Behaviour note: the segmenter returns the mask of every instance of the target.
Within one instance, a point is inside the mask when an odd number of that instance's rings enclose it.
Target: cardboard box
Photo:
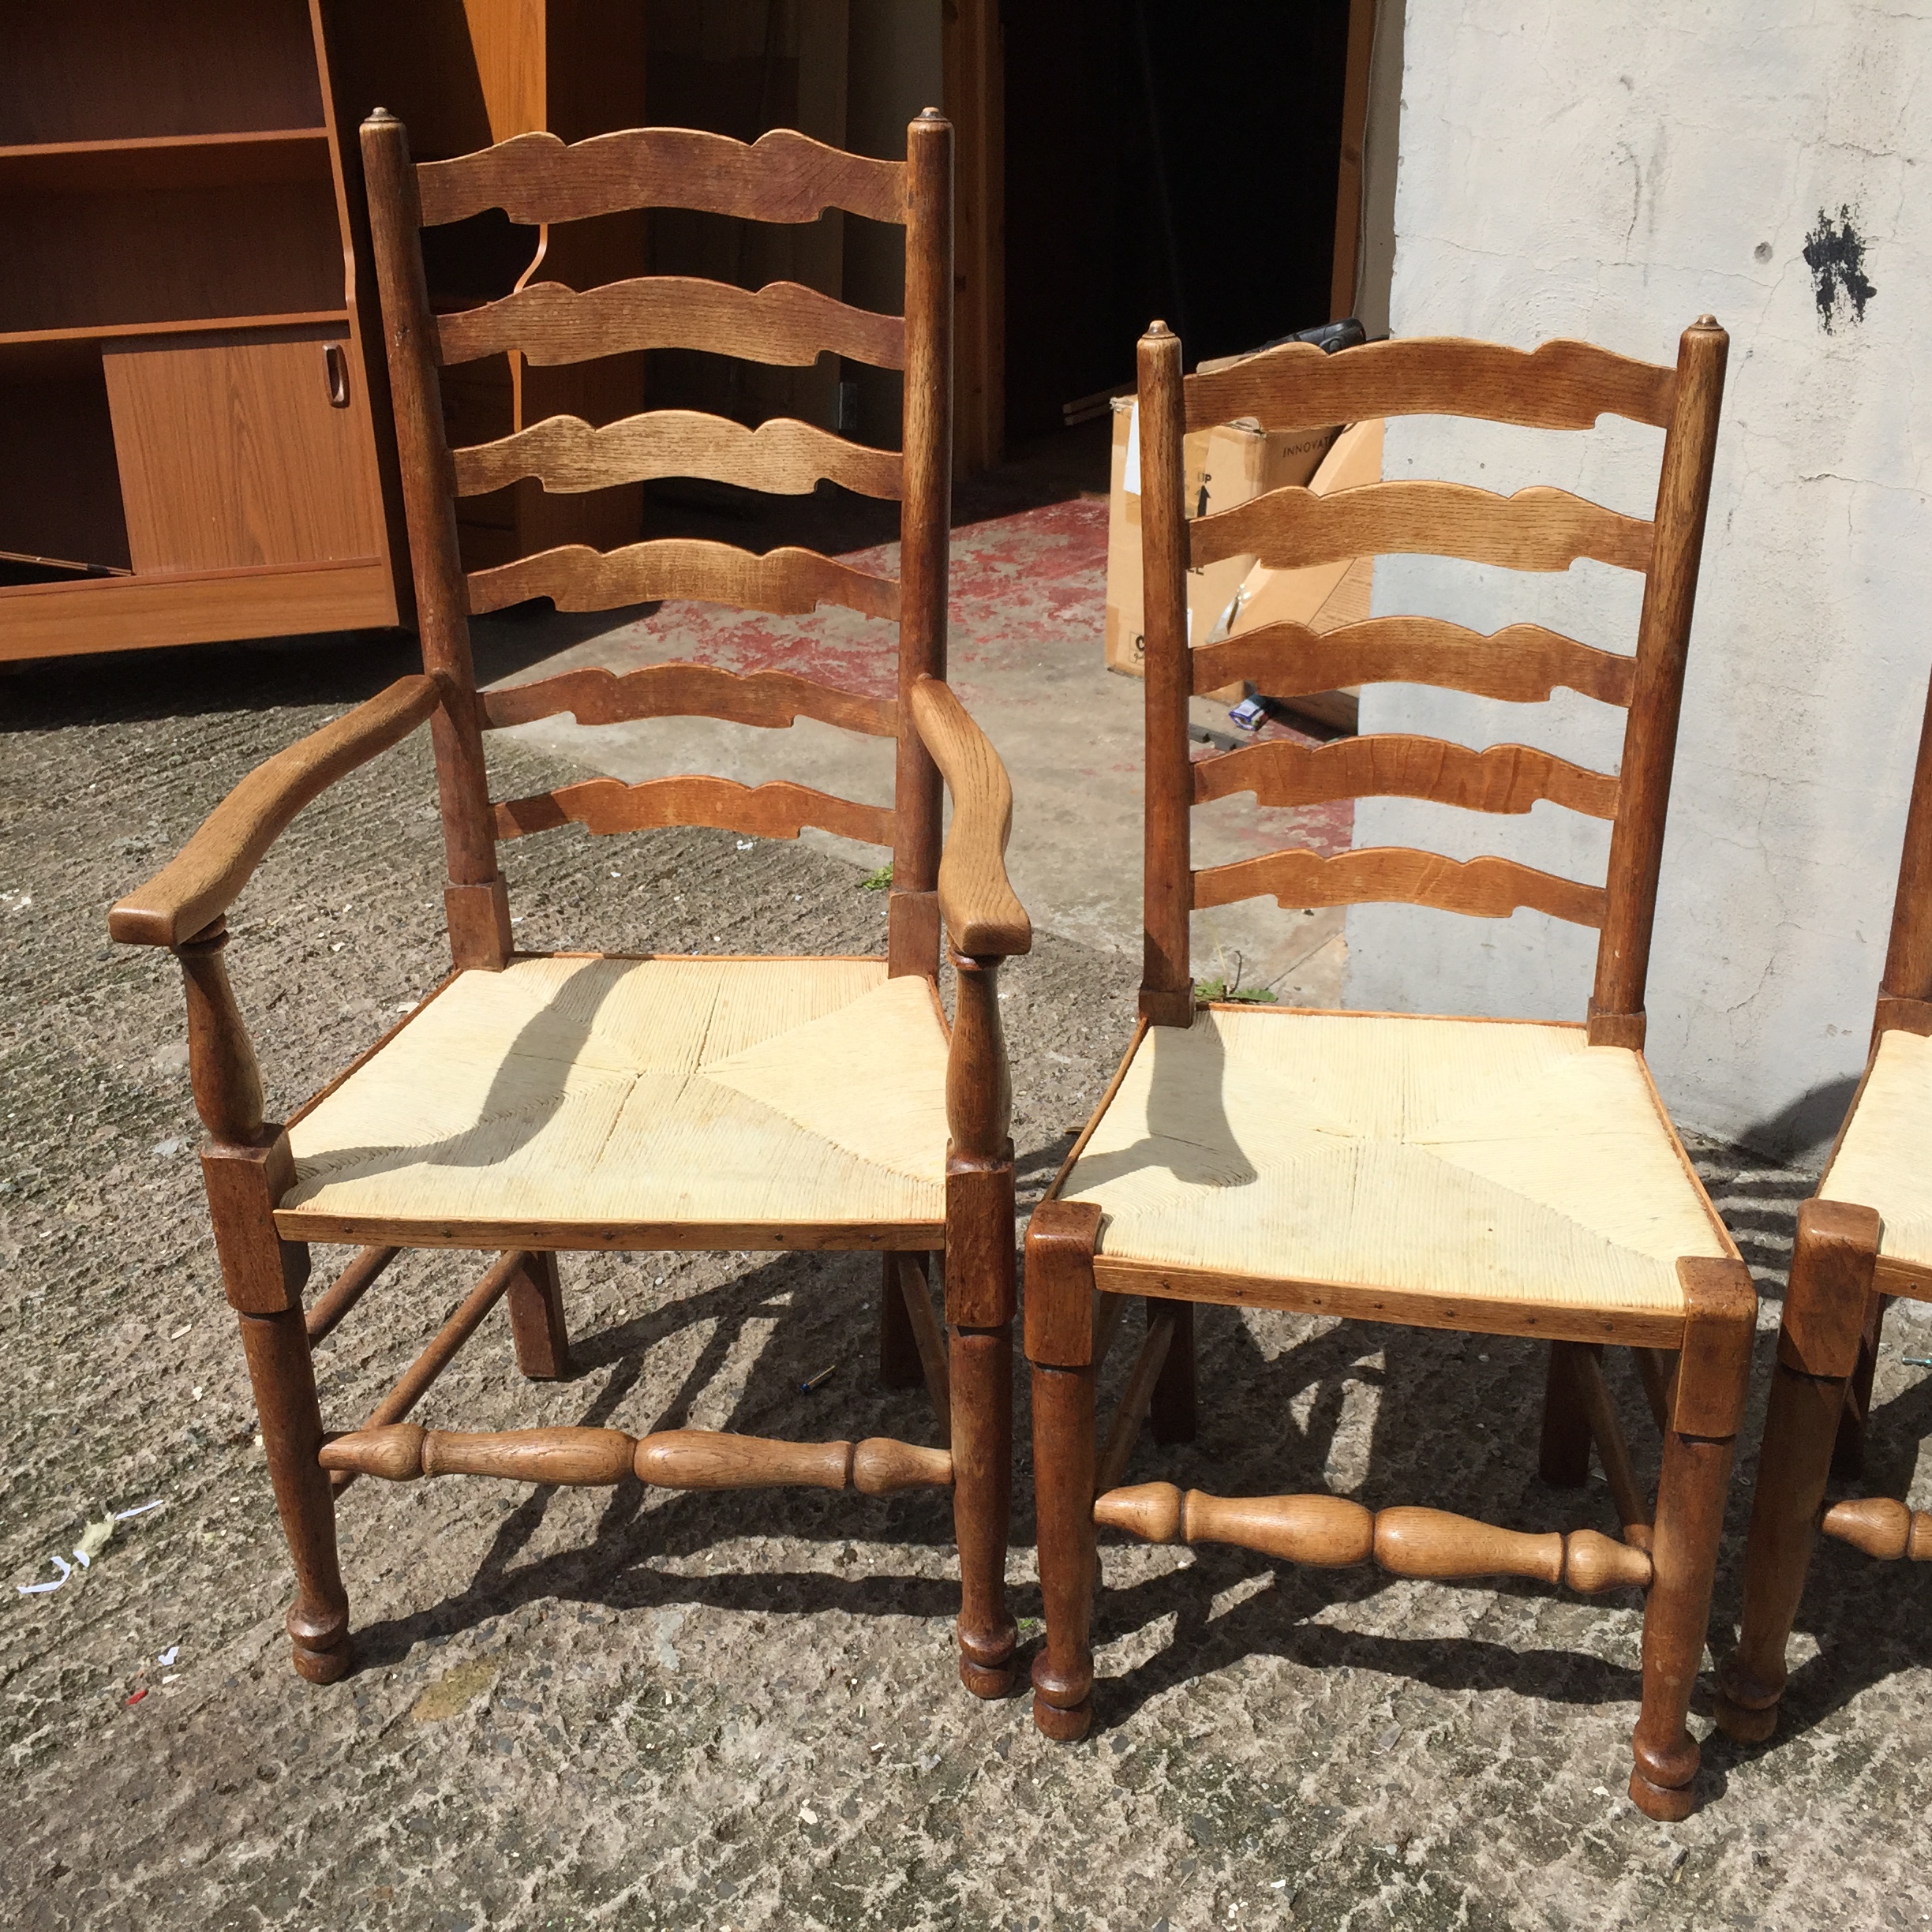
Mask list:
[[[1310,483],[1340,432],[1338,429],[1264,432],[1251,419],[1197,431],[1186,436],[1184,451],[1187,515],[1191,518],[1231,508],[1275,489]],[[1144,650],[1140,527],[1140,476],[1137,408],[1133,398],[1114,399],[1104,639],[1106,668],[1130,676],[1140,676]],[[1256,565],[1254,558],[1237,556],[1188,573],[1189,641],[1204,641]]]

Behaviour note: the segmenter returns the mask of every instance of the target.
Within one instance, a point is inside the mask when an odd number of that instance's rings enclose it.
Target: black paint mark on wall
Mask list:
[[[1836,223],[1825,209],[1820,209],[1817,228],[1807,238],[1803,257],[1811,271],[1821,328],[1830,334],[1839,320],[1863,321],[1867,301],[1878,292],[1864,273],[1865,242],[1855,229],[1852,208],[1842,204]]]

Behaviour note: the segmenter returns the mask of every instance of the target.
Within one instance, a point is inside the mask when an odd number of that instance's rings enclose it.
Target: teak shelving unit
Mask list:
[[[322,0],[65,0],[61,6],[6,6],[6,75],[0,90],[0,660],[396,623],[400,545],[391,534],[376,422],[387,406],[379,354],[359,316],[350,195],[331,93]]]

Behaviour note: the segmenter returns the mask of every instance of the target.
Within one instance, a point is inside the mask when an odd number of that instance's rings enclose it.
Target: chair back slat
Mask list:
[[[795,418],[773,418],[753,429],[724,417],[691,410],[667,410],[635,415],[597,429],[576,416],[550,417],[504,439],[451,451],[459,496],[487,493],[530,477],[552,492],[579,492],[666,477],[699,478],[773,494],[809,494],[822,478],[871,497],[896,501],[902,492],[902,463],[899,451],[859,445]]]
[[[777,615],[805,615],[821,604],[834,604],[866,616],[890,620],[900,615],[900,584],[801,547],[784,547],[760,554],[710,540],[658,538],[603,553],[582,544],[562,546],[467,575],[470,614],[481,615],[540,597],[549,597],[560,611],[593,611],[674,597],[720,603]]]
[[[1193,801],[1196,804],[1249,791],[1264,807],[1294,807],[1360,797],[1396,796],[1427,800],[1489,814],[1521,814],[1543,800],[1603,820],[1616,818],[1619,781],[1532,747],[1503,743],[1479,752],[1458,743],[1425,736],[1391,733],[1342,739],[1317,747],[1271,739],[1195,762]]]
[[[1553,339],[1530,351],[1457,339],[1419,338],[1370,344],[1331,356],[1309,343],[1290,344],[1188,379],[1186,425],[1190,430],[1251,416],[1271,429],[1314,428],[1372,418],[1425,414],[1449,414],[1551,429],[1588,430],[1605,414],[1668,429],[1674,406],[1677,372],[1668,367],[1634,361],[1583,342]]]
[[[1307,849],[1286,850],[1195,872],[1193,905],[1205,909],[1271,895],[1285,911],[1383,900],[1409,903],[1474,916],[1501,919],[1526,908],[1583,927],[1601,929],[1607,915],[1606,890],[1490,855],[1462,862],[1408,848],[1369,848],[1324,857]]]
[[[1446,620],[1414,615],[1367,620],[1325,634],[1292,620],[1269,624],[1243,635],[1192,649],[1193,694],[1204,696],[1244,680],[1279,699],[1382,682],[1422,684],[1507,702],[1546,702],[1559,686],[1610,705],[1628,706],[1634,687],[1634,661],[1631,657],[1592,647],[1534,623],[1515,624],[1486,636]]]
[[[1281,489],[1188,524],[1189,560],[1196,568],[1233,556],[1252,554],[1269,568],[1297,568],[1379,554],[1440,554],[1517,570],[1546,572],[1566,570],[1582,556],[1638,572],[1648,569],[1653,550],[1653,526],[1552,487],[1533,486],[1505,497],[1467,485],[1398,480],[1320,496],[1301,485]]]
[[[501,728],[568,713],[581,725],[602,725],[665,716],[698,715],[762,728],[786,728],[800,716],[871,736],[897,737],[900,724],[897,702],[840,690],[788,672],[765,670],[742,674],[705,665],[665,662],[619,674],[601,667],[571,671],[545,680],[480,694],[484,728]]]
[[[577,291],[554,283],[534,283],[492,302],[444,315],[437,321],[438,354],[445,367],[514,350],[536,365],[548,366],[639,351],[667,349],[700,350],[776,365],[807,366],[826,351],[886,369],[905,367],[905,326],[902,317],[863,310],[797,283],[773,283],[753,292],[697,277],[640,277]]]
[[[500,208],[513,223],[536,226],[649,207],[670,207],[776,223],[812,222],[831,208],[886,223],[905,221],[905,164],[835,150],[792,129],[773,129],[749,144],[715,133],[657,126],[605,134],[568,145],[549,132],[528,133],[475,154],[418,166],[417,173],[424,226],[442,225]]]
[[[789,781],[772,781],[754,787],[710,776],[677,776],[628,784],[613,778],[595,778],[526,798],[493,804],[495,837],[502,841],[575,822],[595,834],[678,826],[705,826],[765,838],[796,838],[804,826],[814,826],[862,842],[889,847],[894,841],[894,814],[890,808],[847,801]]]

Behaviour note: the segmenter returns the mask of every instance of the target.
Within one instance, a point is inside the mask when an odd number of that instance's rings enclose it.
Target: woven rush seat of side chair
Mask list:
[[[758,1224],[828,1230],[904,1225],[939,1233],[944,1222],[945,1032],[929,983],[919,975],[888,979],[883,960],[546,957],[518,958],[500,972],[465,972],[376,1053],[290,1128],[298,1179],[280,1213],[341,1222],[540,1222],[564,1229],[642,1223]]]
[[[1867,1077],[1818,1194],[1820,1199],[1856,1204],[1877,1210],[1882,1221],[1878,1252],[1882,1257],[1932,1270],[1932,1039],[1893,1028],[1881,1034]]]
[[[1579,1309],[1680,1313],[1685,1305],[1675,1261],[1728,1252],[1710,1208],[1668,1129],[1641,1058],[1628,1049],[1589,1045],[1582,1028],[1556,1024],[1211,1007],[1190,1028],[1150,1028],[1061,1192],[1062,1200],[1098,1203],[1103,1213],[1096,1252],[1108,1258],[1258,1280],[1345,1284],[1421,1294],[1559,1304]]]

